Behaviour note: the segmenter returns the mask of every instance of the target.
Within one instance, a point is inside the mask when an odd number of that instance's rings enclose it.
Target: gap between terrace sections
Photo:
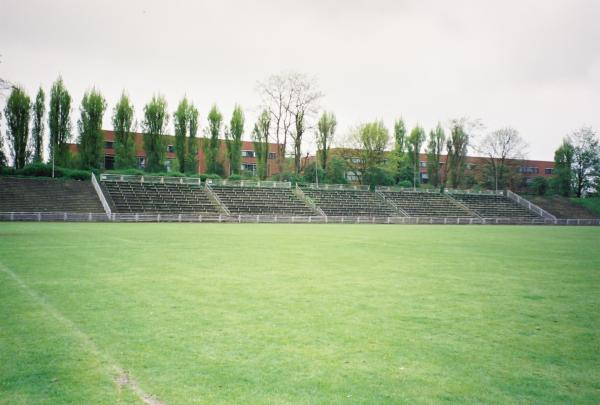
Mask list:
[[[55,308],[41,295],[31,288],[15,273],[0,261],[0,271],[8,276],[37,304],[45,311],[65,327],[83,343],[87,350],[97,357],[103,359],[109,366],[113,374],[113,380],[119,388],[127,387],[144,403],[148,405],[164,405],[164,403],[152,395],[146,393],[134,379],[107,354],[102,352],[89,336],[80,329],[71,320],[66,317]]]

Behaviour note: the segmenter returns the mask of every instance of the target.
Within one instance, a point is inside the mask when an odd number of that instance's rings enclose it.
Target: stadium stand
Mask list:
[[[104,210],[96,192],[89,181],[37,178],[0,177],[0,212],[71,212],[94,213],[103,213]]]
[[[525,219],[534,219],[539,217],[527,209],[502,195],[486,194],[468,194],[452,193],[451,197],[462,203],[469,209],[475,212],[483,218],[502,218]]]
[[[102,181],[101,184],[110,205],[114,212],[121,213],[192,214],[218,214],[218,207],[211,201],[206,192],[200,185],[168,183],[146,183],[138,181]]]
[[[396,220],[416,218],[445,219],[465,220],[467,224],[486,219],[524,221],[545,219],[556,220],[554,216],[527,200],[509,191],[503,194],[488,192],[475,193],[461,190],[450,190],[445,194],[380,187],[376,192],[370,192],[366,186],[336,185],[305,185],[292,189],[290,183],[266,181],[212,181],[203,185],[198,178],[178,178],[143,176],[110,175],[102,174],[100,186],[106,200],[99,198],[92,182],[84,181],[41,178],[0,177],[0,213],[104,213],[103,204],[115,214],[136,214],[185,214],[220,218],[234,216],[240,220],[244,215],[253,215],[291,217],[354,217],[387,218],[387,224],[393,216]],[[584,213],[578,213],[584,220],[594,216]],[[564,216],[575,217],[571,208]],[[552,208],[556,211],[557,203],[553,202]]]
[[[290,188],[245,187],[217,185],[211,185],[210,188],[218,197],[221,202],[225,205],[231,214],[278,215],[311,216],[317,215],[314,211],[295,195]]]
[[[365,190],[329,190],[323,189],[303,188],[304,194],[309,198],[328,216],[361,216],[380,217],[397,216],[401,215],[391,206],[387,204],[381,195]]]
[[[468,218],[477,217],[477,214],[469,210],[462,204],[444,194],[407,191],[383,191],[381,193],[385,199],[401,210],[409,217],[428,217],[451,218]]]

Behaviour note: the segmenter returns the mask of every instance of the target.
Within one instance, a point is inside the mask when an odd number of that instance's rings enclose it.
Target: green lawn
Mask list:
[[[600,399],[600,227],[301,225],[0,223],[0,404],[91,404],[140,403],[144,392],[167,404],[214,403],[332,404],[397,403],[598,403]]]

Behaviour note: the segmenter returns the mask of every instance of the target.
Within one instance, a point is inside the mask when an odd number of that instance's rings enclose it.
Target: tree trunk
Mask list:
[[[295,141],[294,145],[294,149],[295,169],[295,173],[298,174],[300,173],[301,163],[301,144],[299,141]]]

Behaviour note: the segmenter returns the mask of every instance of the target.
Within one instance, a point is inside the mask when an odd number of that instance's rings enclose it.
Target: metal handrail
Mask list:
[[[364,185],[340,184],[306,183],[298,185],[302,188],[316,189],[323,190],[342,190],[369,191],[370,186]]]
[[[291,182],[266,181],[246,180],[238,180],[216,179],[206,179],[205,183],[208,185],[215,186],[240,187],[270,188],[284,188],[291,189]]]

